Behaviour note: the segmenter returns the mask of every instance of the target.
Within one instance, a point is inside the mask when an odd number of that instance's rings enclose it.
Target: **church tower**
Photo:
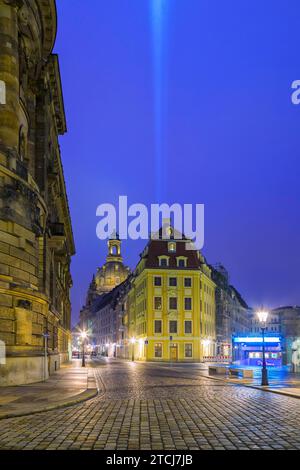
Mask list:
[[[108,251],[105,264],[97,269],[97,272],[93,281],[93,290],[96,290],[97,295],[101,295],[105,293],[109,292],[118,285],[122,283],[128,276],[130,272],[129,268],[123,264],[123,258],[121,254],[121,241],[117,233],[116,236],[110,238],[107,243]]]
[[[121,242],[117,234],[116,238],[110,238],[108,241],[108,254],[106,258],[106,262],[116,262],[123,263],[123,259],[121,255]]]

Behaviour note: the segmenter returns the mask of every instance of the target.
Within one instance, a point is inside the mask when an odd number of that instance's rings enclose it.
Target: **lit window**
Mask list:
[[[192,356],[192,343],[186,343],[185,346],[185,357],[187,358],[191,358]]]
[[[168,245],[168,251],[173,253],[176,252],[176,243],[174,242],[169,242]]]
[[[162,343],[155,343],[154,347],[155,353],[155,357],[157,358],[161,358],[162,356]]]

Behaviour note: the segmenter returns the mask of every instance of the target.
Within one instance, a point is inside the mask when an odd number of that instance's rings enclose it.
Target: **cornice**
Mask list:
[[[56,37],[57,31],[57,21],[56,0],[35,0],[40,14],[42,25],[42,51],[43,59],[46,60],[51,53],[53,49]]]

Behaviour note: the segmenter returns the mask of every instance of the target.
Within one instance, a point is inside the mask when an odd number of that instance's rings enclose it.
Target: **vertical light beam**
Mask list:
[[[152,41],[153,53],[153,74],[154,96],[154,112],[155,152],[155,193],[157,202],[162,201],[163,194],[166,182],[165,175],[165,169],[166,163],[163,138],[164,136],[163,127],[164,123],[165,103],[166,98],[165,87],[165,70],[166,66],[165,57],[166,40],[165,42],[166,32],[165,28],[166,24],[166,6],[167,0],[151,0]]]

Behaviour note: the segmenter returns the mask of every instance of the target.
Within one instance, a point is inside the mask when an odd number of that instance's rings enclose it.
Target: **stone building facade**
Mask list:
[[[112,357],[126,358],[127,333],[123,319],[126,309],[126,304],[127,294],[130,287],[130,275],[125,281],[106,294],[99,296],[93,303],[91,310],[90,321],[91,341],[97,354]]]
[[[125,281],[128,277],[130,273],[130,269],[124,265],[121,250],[121,241],[117,235],[109,239],[107,244],[108,250],[106,261],[102,266],[97,268],[97,272],[93,277],[88,289],[85,304],[80,312],[80,318],[78,327],[81,329],[88,329],[92,328],[91,321],[95,312],[94,308],[94,304],[99,302],[99,297],[109,293],[110,292]]]
[[[224,359],[224,357],[230,361],[232,357],[232,338],[234,335],[247,334],[251,331],[251,310],[240,294],[229,282],[229,278],[227,270],[221,265],[211,267],[212,273],[212,278],[216,284],[216,290],[215,294],[216,302],[216,324],[217,346],[217,355]]]
[[[66,125],[58,58],[52,51],[56,35],[57,21],[55,0],[0,0],[0,338],[6,349],[6,361],[0,368],[0,385],[28,383],[43,380],[64,361],[68,360],[70,352],[70,320],[71,312],[69,292],[72,282],[70,272],[70,262],[75,250],[59,146],[58,137],[66,132]]]
[[[296,366],[298,371],[300,368],[300,306],[282,306],[270,310],[266,324],[266,335],[273,335],[280,336],[281,340],[281,344],[282,364]],[[251,330],[252,334],[261,334],[261,327],[255,311],[251,316],[252,328]],[[293,357],[297,356],[299,358],[294,360]]]

